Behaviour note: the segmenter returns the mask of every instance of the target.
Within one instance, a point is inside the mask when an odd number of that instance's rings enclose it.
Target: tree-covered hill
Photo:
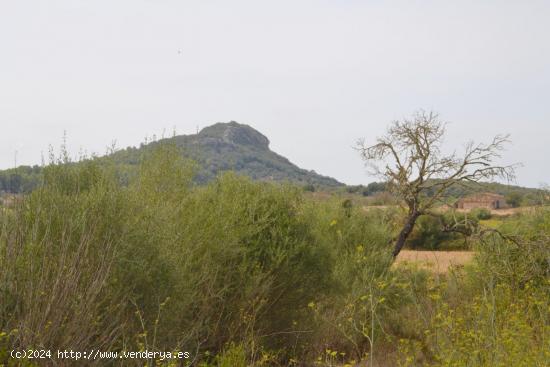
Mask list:
[[[268,138],[250,126],[232,121],[228,123],[217,123],[203,129],[195,135],[180,135],[143,144],[139,147],[129,147],[99,159],[114,162],[124,174],[131,174],[145,154],[160,143],[171,142],[181,149],[183,155],[197,163],[197,171],[196,180],[200,183],[205,183],[213,179],[221,172],[230,170],[257,180],[281,182],[287,181],[302,185],[326,188],[344,186],[336,179],[318,174],[301,168],[291,162],[286,158],[270,150]],[[0,191],[13,193],[28,192],[38,185],[41,179],[42,169],[38,166],[22,166],[14,169],[0,171]]]
[[[184,153],[188,157],[196,161],[199,165],[198,179],[201,183],[209,181],[221,172],[230,170],[257,180],[278,181],[289,181],[303,185],[308,184],[324,187],[342,186],[343,184],[330,177],[320,175],[315,172],[302,169],[292,163],[286,158],[270,150],[268,138],[256,130],[249,126],[232,121],[228,123],[218,123],[202,129],[198,134],[176,136],[167,140],[172,140]],[[154,146],[158,142],[149,145]]]

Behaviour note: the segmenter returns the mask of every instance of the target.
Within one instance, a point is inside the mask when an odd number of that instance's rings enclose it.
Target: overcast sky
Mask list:
[[[504,156],[505,162],[522,162],[518,184],[536,187],[550,180],[550,1],[415,1],[299,0],[257,1],[185,1],[137,0],[51,1],[0,0],[0,168],[13,167],[16,158],[18,164],[39,164],[49,145],[59,146],[66,130],[69,148],[76,155],[79,150],[101,153],[115,140],[120,148],[141,143],[146,136],[170,134],[174,127],[178,134],[188,134],[213,123],[233,120],[253,126],[271,140],[271,148],[301,166],[352,184],[372,182],[352,146],[359,137],[371,141],[383,132],[390,121],[408,116],[419,108],[436,110],[449,123],[448,148],[460,147],[469,140],[486,141],[498,133],[511,133],[513,144]]]

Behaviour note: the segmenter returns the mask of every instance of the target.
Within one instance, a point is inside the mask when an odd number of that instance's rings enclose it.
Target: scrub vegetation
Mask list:
[[[197,164],[183,158],[179,147],[169,144],[158,144],[141,157],[134,175],[121,177],[114,160],[83,159],[75,165],[64,151],[43,168],[43,179],[33,191],[0,208],[0,365],[16,366],[23,363],[9,358],[9,351],[15,348],[132,351],[188,351],[191,357],[182,364],[197,366],[464,366],[547,366],[550,356],[550,211],[545,206],[493,223],[494,232],[479,230],[482,214],[477,214],[467,247],[476,251],[472,263],[438,274],[409,265],[392,266],[394,240],[406,219],[406,213],[392,206],[367,210],[337,196],[319,201],[296,185],[256,182],[229,172],[219,175],[204,186],[196,183]],[[439,238],[427,219],[412,232],[409,247],[429,239],[429,246],[457,238]],[[153,360],[126,361],[127,365],[169,366],[177,362]],[[86,361],[92,365],[118,365],[119,361]],[[57,361],[62,365],[76,362]]]

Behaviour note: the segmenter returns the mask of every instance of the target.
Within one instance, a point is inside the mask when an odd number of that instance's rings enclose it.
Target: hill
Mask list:
[[[232,121],[228,123],[219,123],[206,127],[196,134],[188,135],[181,135],[144,144],[139,147],[129,147],[99,159],[111,159],[119,165],[131,169],[137,165],[145,154],[159,144],[167,142],[173,143],[180,148],[185,157],[192,159],[198,163],[197,182],[205,183],[211,180],[223,171],[234,171],[239,174],[248,176],[255,180],[282,182],[288,181],[301,185],[312,185],[316,187],[330,188],[344,185],[335,179],[315,173],[316,172],[303,169],[294,164],[284,157],[270,150],[268,138],[250,126]],[[0,191],[15,193],[31,191],[40,182],[41,170],[39,166],[24,166],[0,172]]]

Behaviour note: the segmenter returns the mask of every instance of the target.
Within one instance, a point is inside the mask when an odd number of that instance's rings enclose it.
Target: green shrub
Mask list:
[[[486,220],[491,219],[492,215],[490,210],[485,208],[478,208],[473,210],[472,210],[469,215],[479,220]]]
[[[392,261],[389,243],[391,236],[389,225],[394,214],[390,211],[372,210],[366,214],[361,208],[347,206],[336,200],[322,203],[309,203],[304,212],[314,232],[315,242],[329,251],[334,262],[332,267],[326,270],[332,272],[331,292],[327,294],[319,294],[311,298],[309,306],[316,319],[315,346],[310,352],[310,358],[326,358],[326,346],[339,356],[343,353],[358,360],[371,348],[369,340],[373,332],[378,339],[381,326],[376,320],[374,330],[372,326],[373,317],[382,313],[393,297],[392,288],[388,286],[389,268]],[[374,312],[365,312],[366,308],[373,306]],[[329,355],[331,361],[336,356]]]
[[[524,200],[524,197],[522,193],[515,191],[511,191],[513,192],[508,193],[505,197],[507,204],[514,208],[521,206]]]
[[[478,226],[478,219],[476,214],[471,213],[467,214],[452,212],[447,212],[438,216],[426,215],[421,216],[417,221],[416,225],[408,241],[409,246],[415,249],[426,249],[430,250],[447,249],[463,249],[468,248],[468,236],[472,234]]]

